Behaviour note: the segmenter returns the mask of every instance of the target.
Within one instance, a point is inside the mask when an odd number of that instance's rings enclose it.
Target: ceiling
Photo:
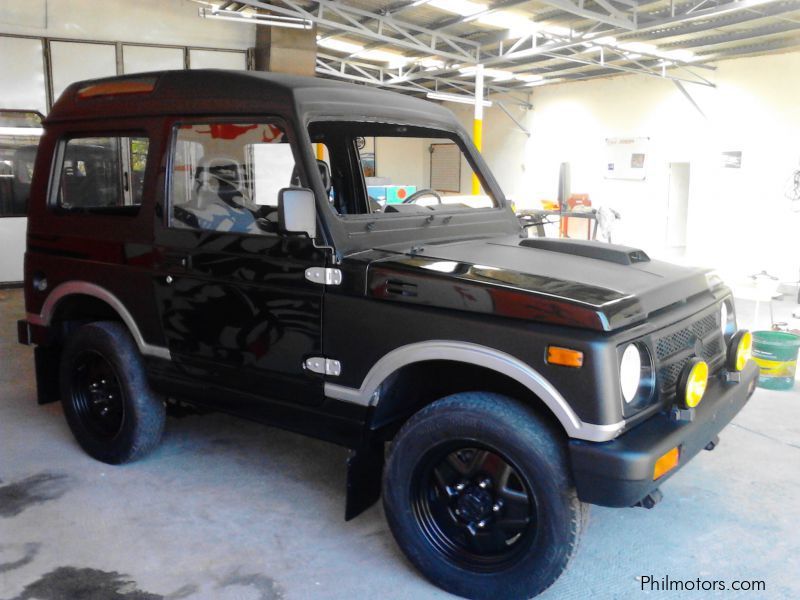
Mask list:
[[[800,0],[394,0],[245,0],[238,2],[219,0],[211,2],[200,1],[218,14],[240,16],[251,21],[269,15],[299,19],[303,26],[316,26],[318,42],[317,75],[421,93],[433,90],[466,95],[474,92],[475,64],[483,65],[488,92],[523,101],[532,87],[630,73],[667,78],[683,84],[713,85],[711,74],[718,60],[800,48]]]

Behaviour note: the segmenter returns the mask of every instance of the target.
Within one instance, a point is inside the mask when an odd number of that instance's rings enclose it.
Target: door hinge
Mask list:
[[[333,376],[339,376],[341,372],[341,365],[339,361],[320,357],[311,357],[305,360],[304,365],[305,368],[315,373]]]
[[[334,268],[310,267],[305,270],[305,278],[310,281],[325,285],[339,285],[342,281],[342,274],[341,270]]]

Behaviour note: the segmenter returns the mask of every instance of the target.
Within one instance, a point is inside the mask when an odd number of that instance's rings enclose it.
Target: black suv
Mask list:
[[[140,458],[158,443],[169,411],[216,409],[351,447],[348,465],[346,518],[354,517],[382,496],[389,525],[409,560],[438,586],[468,598],[522,598],[537,595],[556,580],[575,551],[588,503],[617,507],[655,505],[661,484],[701,450],[715,447],[718,433],[747,402],[758,373],[749,357],[750,333],[737,330],[730,291],[711,273],[650,260],[642,250],[590,242],[528,237],[479,154],[451,113],[438,105],[395,93],[311,78],[226,71],[180,71],[80,82],[66,89],[46,119],[32,184],[25,268],[27,319],[19,322],[19,340],[35,347],[39,403],[61,400],[71,429],[83,449],[99,461],[116,464]]]

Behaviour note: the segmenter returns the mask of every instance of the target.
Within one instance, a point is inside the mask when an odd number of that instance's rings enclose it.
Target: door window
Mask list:
[[[91,137],[70,139],[65,144],[60,170],[59,190],[57,204],[62,210],[75,211],[124,209],[141,206],[149,140],[144,137]]]
[[[281,189],[301,184],[293,153],[284,129],[278,125],[270,123],[198,123],[179,125],[176,130],[171,179],[171,227],[255,234],[278,233],[278,196]]]

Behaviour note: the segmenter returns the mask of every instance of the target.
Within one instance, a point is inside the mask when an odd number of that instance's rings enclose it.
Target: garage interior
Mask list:
[[[531,236],[595,239],[644,249],[653,258],[716,269],[733,290],[740,328],[800,332],[800,262],[796,239],[800,221],[800,48],[800,1],[790,0],[397,0],[226,1],[160,0],[12,0],[0,8],[0,400],[0,599],[121,598],[137,599],[436,598],[449,596],[424,580],[398,550],[378,504],[352,522],[344,522],[346,449],[219,414],[170,419],[161,446],[143,461],[116,468],[91,460],[74,442],[57,403],[37,407],[32,349],[17,343],[16,321],[26,316],[22,291],[26,198],[42,117],[72,81],[169,69],[242,69],[307,75],[396,91],[443,104],[455,114],[475,143]],[[654,510],[590,508],[590,525],[572,567],[540,598],[628,598],[642,593],[642,577],[766,581],[763,598],[800,598],[800,537],[795,526],[800,517],[800,391],[785,391],[761,389],[722,434],[720,451],[702,453],[663,487],[664,499]],[[454,160],[431,139],[364,140],[372,162],[366,175],[370,193],[384,204],[428,186],[455,202],[471,202],[480,190],[463,158]],[[696,597],[690,591],[663,593],[664,598]]]

